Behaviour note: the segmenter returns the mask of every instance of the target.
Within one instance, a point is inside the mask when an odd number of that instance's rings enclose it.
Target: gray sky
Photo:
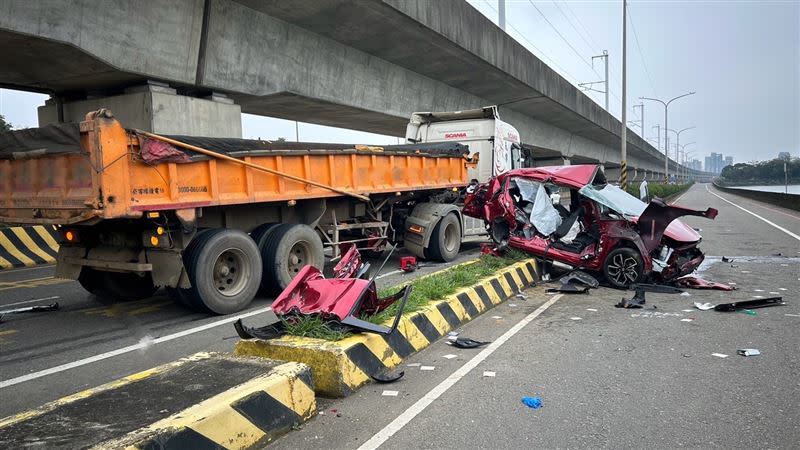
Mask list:
[[[800,157],[800,0],[786,1],[629,1],[628,46],[628,120],[639,120],[639,108],[634,115],[632,108],[640,96],[669,98],[694,90],[698,94],[674,102],[670,108],[670,128],[698,127],[681,134],[681,143],[697,142],[685,148],[700,159],[712,151],[734,156],[736,162],[774,158],[780,150]],[[603,73],[601,60],[597,60],[593,71],[590,57],[608,49],[611,68],[611,112],[619,118],[621,107],[621,32],[622,14],[620,1],[547,1],[507,0],[507,32],[574,84],[600,80]],[[45,96],[0,89],[0,112],[17,127],[36,126],[36,107],[44,102]],[[396,138],[300,123],[300,139],[308,141],[359,142],[372,144],[395,143]],[[295,139],[294,122],[243,114],[244,137]],[[646,138],[656,138],[655,123],[663,124],[663,108],[659,103],[645,102]],[[497,0],[468,0],[472,5],[492,20],[497,21]],[[602,106],[603,94],[589,93]],[[641,129],[632,126],[632,130],[641,134]]]

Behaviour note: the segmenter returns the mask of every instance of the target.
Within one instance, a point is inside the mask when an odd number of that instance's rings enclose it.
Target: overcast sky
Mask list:
[[[713,151],[733,156],[737,162],[773,158],[782,150],[800,157],[800,0],[786,1],[630,1],[628,11],[628,120],[639,120],[640,108],[634,113],[632,107],[641,95],[666,99],[695,90],[697,95],[678,100],[670,106],[670,128],[678,130],[693,126],[698,128],[681,133],[681,143],[697,142],[685,148],[700,158]],[[571,1],[567,2],[507,0],[507,32],[574,84],[601,80],[603,72],[601,59],[591,68],[591,56],[608,49],[611,69],[611,112],[619,118],[621,107],[621,38],[622,10],[620,1]],[[0,90],[0,112],[16,127],[36,126],[36,106],[41,105],[46,97],[42,95]],[[300,123],[300,140],[334,142],[395,143],[397,138]],[[295,139],[294,121],[243,115],[244,137]],[[663,124],[664,107],[654,102],[644,102],[646,138],[656,138],[655,124]],[[497,0],[468,0],[471,5],[497,23]],[[603,94],[588,93],[599,104],[603,104]],[[641,134],[639,127],[632,126],[632,130]]]

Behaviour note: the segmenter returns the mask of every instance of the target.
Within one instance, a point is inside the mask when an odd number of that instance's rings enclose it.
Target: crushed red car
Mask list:
[[[486,183],[475,186],[465,199],[463,214],[484,220],[491,237],[500,246],[507,246],[527,252],[543,259],[555,261],[580,269],[601,272],[612,287],[626,288],[634,284],[647,282],[664,283],[693,272],[703,261],[704,255],[698,247],[702,236],[676,218],[692,215],[715,219],[718,210],[711,208],[700,211],[669,205],[657,198],[647,204],[615,186],[608,183],[598,165],[572,165],[518,169],[496,176]]]

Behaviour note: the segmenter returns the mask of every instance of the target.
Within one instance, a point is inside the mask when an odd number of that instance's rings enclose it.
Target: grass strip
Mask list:
[[[415,312],[425,308],[429,303],[443,299],[462,288],[474,285],[479,281],[495,274],[500,270],[522,260],[529,258],[527,254],[510,248],[501,256],[482,255],[475,263],[456,266],[448,269],[415,279],[410,282],[413,288],[405,307],[404,314]],[[302,316],[292,319],[292,324],[285,320],[288,334],[293,335],[335,341],[340,340],[351,335],[351,331],[341,329],[336,322],[327,322],[318,316]],[[393,319],[397,313],[398,304],[394,304],[380,313],[362,318],[376,324],[386,322]],[[380,288],[378,293],[378,297],[384,297],[394,294],[406,284],[397,286]]]

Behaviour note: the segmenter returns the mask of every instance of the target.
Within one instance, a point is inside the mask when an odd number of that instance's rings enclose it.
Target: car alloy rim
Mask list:
[[[231,297],[237,295],[245,289],[251,268],[249,260],[241,249],[233,248],[229,248],[221,253],[216,259],[213,270],[213,276],[214,286],[220,294],[227,297]]]
[[[620,253],[614,256],[608,266],[608,272],[615,282],[622,284],[633,282],[638,278],[638,262],[634,257],[626,256]]]

